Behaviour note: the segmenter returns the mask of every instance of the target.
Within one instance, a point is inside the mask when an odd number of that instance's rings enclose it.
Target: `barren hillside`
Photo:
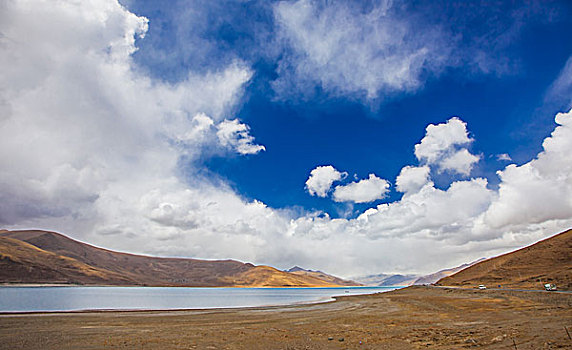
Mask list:
[[[544,283],[556,284],[560,290],[572,290],[572,229],[571,229],[529,246],[503,255],[480,262],[455,274],[437,281],[439,285],[462,286],[475,286],[482,284],[489,286],[499,286],[511,288],[542,289]]]

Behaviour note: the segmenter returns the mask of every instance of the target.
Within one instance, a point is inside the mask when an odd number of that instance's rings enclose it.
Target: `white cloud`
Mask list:
[[[457,117],[453,117],[445,123],[435,125],[431,124],[426,127],[426,134],[419,144],[415,144],[415,156],[421,161],[425,161],[430,164],[436,163],[446,153],[452,148],[457,145],[464,145],[473,141],[469,138],[465,123]]]
[[[217,125],[217,135],[219,140],[223,146],[231,147],[237,152],[244,155],[249,154],[255,154],[266,149],[261,145],[254,144],[254,137],[249,134],[249,129],[248,125],[239,122],[239,121],[235,119],[233,120],[225,120]]]
[[[556,80],[552,83],[546,95],[545,100],[549,102],[557,102],[562,103],[568,108],[572,108],[572,56],[568,58],[568,59],[558,76]]]
[[[499,161],[512,161],[512,159],[509,154],[505,153],[500,154],[496,155],[496,159]]]
[[[401,271],[420,266],[415,262],[418,258],[425,264],[432,264],[442,260],[465,262],[478,257],[495,255],[517,247],[530,244],[551,234],[560,232],[572,226],[572,156],[569,150],[572,145],[572,111],[556,115],[557,128],[543,143],[544,149],[537,158],[521,166],[509,165],[499,173],[501,180],[498,191],[489,189],[487,179],[477,178],[454,182],[445,190],[436,188],[430,178],[428,167],[404,167],[396,180],[398,190],[406,193],[401,200],[383,204],[368,209],[355,219],[301,218],[293,222],[297,230],[296,237],[314,238],[326,243],[333,239],[346,244],[357,244],[365,237],[376,250],[383,253],[384,262]],[[406,254],[412,260],[406,261],[398,257],[399,252],[414,250],[416,254]],[[367,258],[369,250],[360,244],[360,255]],[[350,243],[341,237],[353,237]]]
[[[297,0],[276,2],[273,10],[278,37],[268,51],[274,52],[278,46],[281,50],[274,56],[281,58],[276,71],[278,77],[273,83],[273,87],[279,98],[290,99],[299,95],[308,100],[312,98],[316,87],[331,94],[361,99],[371,102],[376,99],[384,100],[398,94],[410,93],[422,88],[425,82],[439,75],[448,67],[461,67],[467,75],[482,74],[515,74],[520,70],[518,59],[506,53],[510,45],[518,39],[532,18],[546,21],[562,10],[555,6],[547,10],[541,6],[522,5],[518,4],[499,9],[472,4],[457,4],[453,6],[432,2],[425,4],[386,0],[373,2]],[[475,23],[486,23],[486,25],[475,27]]]
[[[340,172],[330,165],[326,166],[319,166],[312,170],[309,177],[306,182],[306,189],[310,195],[322,197],[326,197],[332,186],[335,181],[339,181],[343,179],[348,175],[344,172]]]
[[[463,175],[468,176],[473,168],[473,165],[479,161],[480,157],[472,154],[466,149],[464,148],[448,156],[441,160],[439,164],[439,169],[446,171],[453,171]]]
[[[372,202],[376,200],[384,198],[389,189],[390,185],[386,180],[380,178],[373,174],[370,174],[368,179],[363,179],[358,182],[353,182],[349,184],[336,186],[336,187],[333,193],[333,199],[338,202],[346,202],[365,203]]]
[[[280,62],[278,70],[280,78],[274,82],[274,88],[282,95],[289,90],[308,92],[315,84],[330,92],[339,94],[364,95],[369,99],[377,97],[381,92],[412,91],[422,85],[421,74],[425,72],[435,72],[441,69],[450,49],[442,39],[437,26],[422,29],[413,27],[409,21],[396,15],[391,1],[382,1],[367,9],[356,3],[336,2],[321,3],[308,0],[300,0],[293,2],[279,2],[274,9],[275,20],[279,29],[279,34],[290,49]]]
[[[403,197],[401,201],[379,205],[375,208],[361,215],[358,219],[366,222],[371,228],[367,234],[377,237],[387,236],[400,237],[412,235],[440,240],[448,238],[459,239],[470,239],[464,234],[471,229],[473,218],[482,213],[490,204],[493,193],[486,188],[488,182],[484,179],[480,178],[471,180],[454,182],[447,190],[441,190],[434,187],[432,183],[428,183],[419,191]]]
[[[415,154],[418,159],[428,165],[436,165],[442,171],[451,171],[468,176],[473,166],[481,158],[472,154],[465,148],[458,149],[467,145],[473,141],[469,136],[466,127],[466,123],[455,116],[446,122],[438,125],[431,124],[426,127],[426,134],[419,144],[415,144]]]
[[[10,2],[3,7],[0,29],[2,35],[0,76],[7,78],[1,80],[0,91],[5,108],[1,109],[0,127],[3,137],[0,158],[4,164],[0,172],[0,223],[6,227],[36,227],[54,229],[106,247],[141,252],[210,257],[229,257],[233,246],[245,246],[249,240],[240,238],[219,238],[222,243],[219,251],[205,248],[212,234],[221,227],[237,225],[240,220],[259,222],[276,215],[264,206],[242,200],[226,185],[201,177],[192,165],[185,165],[190,179],[180,178],[179,160],[184,157],[187,164],[219,142],[215,132],[217,125],[229,126],[223,119],[230,114],[241,95],[243,85],[253,73],[239,62],[202,74],[189,73],[187,78],[175,84],[149,79],[132,64],[131,55],[136,50],[134,37],[142,37],[147,29],[147,20],[128,12],[118,2],[101,0],[88,2]],[[240,152],[248,153],[256,148],[244,124],[229,122],[239,129],[226,141]],[[242,258],[254,258],[248,248]],[[104,235],[114,233],[114,240],[108,240]],[[280,227],[279,220],[272,219],[274,227]],[[196,238],[205,232],[205,238]],[[254,216],[249,213],[259,210]]]
[[[417,192],[425,185],[430,182],[430,168],[427,166],[416,167],[412,166],[407,166],[402,168],[399,174],[396,179],[396,188],[399,192],[408,193],[413,193]]]
[[[520,166],[513,164],[509,165],[503,170],[498,173],[501,179],[499,189],[498,198],[487,211],[485,217],[487,224],[494,228],[503,228],[509,226],[520,226],[525,227],[529,224],[535,224],[555,220],[569,220],[572,215],[572,151],[572,110],[567,113],[560,113],[556,116],[555,120],[558,125],[550,136],[543,141],[543,152],[538,154],[537,158]]]

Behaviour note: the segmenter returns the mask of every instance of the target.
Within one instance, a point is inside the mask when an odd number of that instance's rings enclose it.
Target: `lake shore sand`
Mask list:
[[[424,348],[453,349],[477,347],[491,349],[557,349],[572,348],[572,340],[568,334],[572,332],[572,295],[563,293],[447,289],[417,286],[375,295],[339,297],[335,302],[317,304],[234,309],[162,311],[117,311],[0,315],[0,349],[98,349],[102,348],[173,349],[414,349]]]

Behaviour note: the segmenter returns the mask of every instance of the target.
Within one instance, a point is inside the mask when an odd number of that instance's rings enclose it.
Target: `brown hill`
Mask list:
[[[527,247],[493,258],[483,261],[465,269],[451,276],[441,279],[437,283],[441,285],[456,286],[476,286],[480,284],[491,286],[500,285],[507,288],[542,289],[544,283],[556,284],[559,290],[572,290],[572,229],[571,229]]]
[[[0,231],[0,282],[9,283],[57,283],[109,285],[191,286],[209,287],[222,286],[263,287],[278,287],[287,286],[312,287],[339,286],[334,283],[312,277],[295,275],[266,266],[257,266],[232,260],[206,260],[175,258],[160,258],[116,252],[81,243],[58,233],[37,230],[25,231],[5,231]]]
[[[233,277],[236,285],[241,286],[269,286],[286,286],[291,287],[309,285],[317,287],[341,286],[343,284],[335,283],[327,279],[325,280],[316,276],[304,275],[300,275],[283,271],[267,266],[255,266],[254,268]],[[345,284],[342,286],[352,285],[356,286],[360,284]]]
[[[4,237],[0,237],[0,273],[2,282],[23,282],[46,283],[66,283],[71,280],[89,280],[95,283],[102,283],[110,281],[121,284],[130,284],[131,281],[117,274],[90,266],[71,258],[46,251],[28,243],[15,239]]]
[[[286,272],[297,275],[302,276],[308,277],[315,278],[319,280],[326,281],[333,284],[345,286],[358,286],[363,285],[351,280],[345,280],[335,276],[325,273],[321,271],[308,270],[297,266],[295,266],[286,271]]]

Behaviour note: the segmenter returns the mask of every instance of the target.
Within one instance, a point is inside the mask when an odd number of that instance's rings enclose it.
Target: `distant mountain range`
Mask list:
[[[38,230],[22,231],[14,231],[0,230],[0,283],[56,284],[158,286],[235,287],[327,287],[356,285],[355,282],[344,280],[321,272],[283,271],[267,266],[257,266],[232,260],[219,260],[215,261],[178,258],[162,258],[115,252],[79,242],[58,233]]]
[[[408,286],[413,284],[419,277],[419,275],[409,274],[404,275],[400,274],[385,274],[377,274],[357,277],[351,278],[354,280],[365,285],[370,286]]]
[[[527,247],[496,257],[482,261],[453,275],[440,279],[437,283],[441,285],[452,286],[476,286],[481,284],[493,287],[500,285],[505,288],[542,289],[545,283],[555,284],[561,290],[572,290],[572,229],[561,233]]]
[[[465,264],[452,268],[441,270],[435,273],[419,277],[414,283],[415,285],[432,284],[443,278],[454,274],[482,261],[486,260],[485,258],[481,258],[473,262]]]
[[[354,280],[365,285],[372,286],[403,286],[416,285],[431,284],[436,282],[442,278],[451,275],[476,263],[485,259],[483,258],[471,263],[461,265],[457,267],[442,270],[428,275],[406,274],[405,275],[399,274],[377,274],[354,278]]]

